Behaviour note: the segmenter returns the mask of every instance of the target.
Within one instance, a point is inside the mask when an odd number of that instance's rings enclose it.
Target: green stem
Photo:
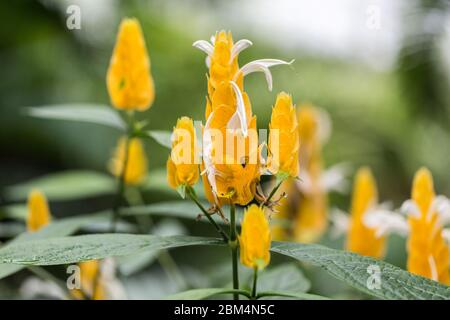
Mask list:
[[[270,201],[275,194],[277,192],[284,180],[285,179],[283,179],[279,181],[277,185],[273,188],[267,199],[264,201],[263,205],[264,205],[270,202]]]
[[[198,200],[194,193],[192,192],[191,187],[187,187],[186,189],[187,193],[190,198],[199,208],[207,218],[212,225],[213,225],[216,230],[222,237],[225,242],[228,242],[228,237],[224,231],[223,230],[211,216],[210,214],[203,206]]]
[[[258,272],[258,268],[256,267],[254,268],[253,281],[253,285],[252,290],[251,299],[256,299],[257,297],[257,286]]]
[[[229,245],[231,250],[232,258],[232,267],[233,289],[239,290],[239,286],[238,263],[238,244],[236,230],[236,212],[234,203],[230,202],[230,236]],[[234,300],[239,300],[239,293],[233,293]]]
[[[125,188],[125,179],[126,169],[128,165],[129,147],[131,135],[129,133],[126,138],[125,147],[125,153],[123,166],[119,178],[118,183],[118,187],[115,201],[113,207],[113,213],[111,223],[111,230],[114,234],[116,232],[117,224],[120,214],[120,207],[123,200],[123,196]]]

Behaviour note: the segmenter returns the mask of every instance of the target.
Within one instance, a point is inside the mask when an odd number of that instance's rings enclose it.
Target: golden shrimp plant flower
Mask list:
[[[128,146],[128,157],[126,163],[126,169],[124,173],[124,180],[127,185],[137,185],[143,182],[148,173],[148,161],[142,141],[138,138],[130,138],[127,144],[127,138],[122,136],[119,141],[113,157],[110,161],[109,168],[112,174],[117,177],[121,176],[126,156],[126,150]]]
[[[299,199],[295,214],[294,232],[294,239],[300,242],[313,242],[320,238],[326,229],[327,225],[328,213],[327,208],[328,204],[327,191],[322,182],[323,172],[323,165],[320,135],[320,115],[318,110],[313,107],[308,105],[300,106],[298,113],[299,129],[299,134],[301,143],[299,153],[299,160],[303,170],[300,174],[300,179],[295,187],[299,190]]]
[[[407,264],[407,270],[411,272],[440,282],[446,284],[450,284],[449,265],[450,267],[449,250],[449,246],[446,242],[448,233],[443,230],[443,226],[450,221],[450,203],[449,199],[443,196],[436,196],[434,189],[432,176],[429,170],[425,168],[421,168],[416,173],[413,182],[411,195],[411,199],[406,201],[400,209],[401,213],[391,212],[376,212],[366,217],[365,222],[370,227],[377,228],[377,232],[381,234],[386,234],[390,232],[396,232],[400,234],[408,236],[407,245],[407,251],[408,255]]]
[[[154,100],[155,94],[153,79],[150,72],[150,61],[141,27],[139,21],[134,18],[127,18],[122,20],[119,29],[115,45],[107,74],[107,86],[111,101],[115,108],[130,111],[134,110],[141,111],[148,109],[152,104]]]
[[[167,178],[170,186],[175,189],[182,185],[187,186],[192,186],[199,180],[199,166],[197,145],[197,141],[193,120],[187,117],[183,117],[178,120],[172,135],[172,150],[167,162]]]
[[[378,194],[376,182],[370,169],[366,167],[363,167],[358,170],[355,177],[350,214],[351,215],[349,229],[347,239],[347,248],[348,250],[362,255],[380,258],[384,255],[385,247],[385,238],[376,234],[376,230],[365,225],[364,222],[364,216],[372,210],[376,210],[378,203]]]
[[[270,152],[268,160],[268,170],[273,174],[284,174],[291,177],[297,177],[299,170],[299,133],[296,110],[292,102],[292,98],[289,94],[282,92],[278,94],[275,105],[272,110],[270,125],[270,132],[268,146]]]
[[[240,259],[242,264],[250,268],[264,269],[269,264],[270,260],[270,254],[271,236],[269,223],[263,208],[255,204],[251,204],[245,212],[242,223],[241,232],[239,237],[240,251]]]
[[[203,40],[197,41],[192,45],[207,53],[207,65],[209,69],[208,82],[208,94],[206,104],[206,124],[203,131],[203,160],[202,169],[205,192],[210,202],[217,204],[230,202],[246,206],[254,197],[256,188],[260,173],[260,162],[258,140],[256,129],[256,117],[252,115],[250,100],[243,87],[243,80],[245,76],[253,72],[264,72],[270,91],[272,87],[272,78],[269,68],[272,66],[289,63],[281,60],[271,59],[264,59],[251,62],[239,69],[238,58],[240,52],[252,45],[251,41],[245,39],[234,42],[230,32],[220,31],[213,37],[211,43]]]
[[[96,260],[91,260],[78,263],[78,267],[80,268],[80,275],[81,279],[80,283],[81,287],[80,289],[75,289],[71,290],[71,294],[77,299],[90,298],[93,300],[106,300],[106,294],[104,285],[101,273],[101,266],[100,261]]]
[[[41,191],[37,190],[32,190],[28,196],[28,212],[26,222],[28,231],[31,232],[37,231],[51,222],[51,215],[46,197]]]

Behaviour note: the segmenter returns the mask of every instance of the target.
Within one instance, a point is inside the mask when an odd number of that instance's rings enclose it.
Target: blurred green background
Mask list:
[[[361,165],[371,166],[378,181],[381,201],[391,200],[396,207],[409,197],[411,179],[416,169],[425,164],[433,172],[438,193],[450,195],[449,145],[450,85],[450,6],[448,1],[356,0],[332,1],[223,1],[189,0],[129,1],[107,0],[95,1],[17,0],[0,2],[0,184],[2,188],[49,173],[72,169],[86,169],[104,172],[118,137],[117,131],[95,125],[29,118],[23,114],[23,107],[73,103],[110,103],[104,81],[119,22],[125,16],[136,16],[142,24],[151,60],[156,89],[156,100],[151,109],[141,115],[141,119],[148,119],[150,129],[170,130],[180,116],[186,115],[203,121],[206,90],[204,54],[192,47],[194,40],[207,39],[218,29],[232,30],[235,40],[248,37],[255,45],[240,55],[240,64],[260,58],[296,59],[293,68],[279,67],[274,69],[274,90],[269,93],[262,75],[251,75],[245,81],[260,128],[266,128],[276,93],[282,90],[292,93],[297,105],[310,102],[326,110],[332,122],[332,133],[323,151],[327,166],[342,162],[350,163],[354,169]],[[90,211],[110,205],[107,197],[68,204],[51,204],[56,216]],[[151,141],[146,141],[150,167],[156,169],[164,166],[169,151]],[[82,30],[68,30],[66,9],[72,3],[81,7]],[[402,266],[404,262],[403,241],[394,239],[388,260]],[[331,204],[347,211],[349,196],[333,196]],[[149,201],[171,198],[176,200],[176,194],[145,194]],[[322,292],[328,277],[313,275],[318,292]],[[194,223],[186,223],[193,234],[203,234]],[[2,204],[10,204],[11,200],[2,195]],[[179,251],[180,259],[187,254]]]

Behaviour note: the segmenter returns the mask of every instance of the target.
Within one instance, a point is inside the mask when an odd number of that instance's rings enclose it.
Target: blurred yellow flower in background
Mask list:
[[[41,191],[37,190],[32,190],[28,196],[28,213],[26,221],[28,231],[31,232],[37,231],[51,222],[51,215],[46,197]]]
[[[275,105],[272,110],[271,120],[269,126],[270,130],[268,146],[269,150],[268,165],[268,170],[273,174],[281,173],[293,177],[297,177],[299,170],[299,131],[295,107],[292,102],[292,96],[284,92],[278,94]]]
[[[326,190],[323,187],[321,179],[323,171],[323,166],[321,144],[319,133],[320,117],[317,109],[309,105],[304,105],[299,108],[298,115],[300,143],[299,159],[302,172],[300,175],[301,181],[296,185],[301,186],[299,204],[296,212],[294,232],[294,238],[300,242],[312,242],[316,241],[320,238],[327,228],[328,211],[328,202]]]
[[[128,156],[124,178],[125,183],[131,185],[136,185],[143,182],[148,173],[148,164],[144,146],[139,138],[130,138],[128,145]],[[117,177],[121,176],[124,165],[125,157],[125,150],[127,147],[127,138],[121,137],[119,141],[113,157],[110,161],[109,168],[112,174]]]
[[[114,107],[118,109],[143,111],[150,107],[154,101],[155,93],[153,79],[150,72],[150,60],[147,51],[145,41],[139,21],[134,18],[127,18],[122,20],[119,29],[115,45],[107,74],[107,86],[111,101]]]
[[[242,223],[241,234],[239,238],[241,263],[250,268],[262,269],[268,265],[270,261],[270,254],[271,236],[269,224],[263,208],[255,204],[251,204],[245,211]]]
[[[347,250],[363,255],[377,258],[381,258],[384,254],[385,248],[385,238],[381,236],[376,236],[376,230],[365,225],[364,222],[364,217],[368,212],[376,207],[378,203],[378,194],[376,182],[370,169],[364,166],[357,171],[354,182],[352,200],[350,212],[351,216],[347,240]]]
[[[178,119],[172,135],[172,150],[167,162],[167,178],[170,186],[175,189],[181,185],[192,186],[199,180],[199,172],[197,141],[193,121],[188,117],[183,117]]]
[[[81,288],[79,289],[75,289],[71,290],[71,294],[77,299],[86,299],[86,298],[94,300],[106,300],[106,295],[105,290],[102,278],[100,273],[101,265],[98,260],[91,260],[87,261],[78,263],[80,270],[81,282],[80,280]]]
[[[421,275],[446,284],[450,284],[449,269],[449,248],[442,236],[442,227],[438,214],[434,205],[435,195],[432,176],[428,169],[422,167],[416,174],[414,178],[412,190],[412,199],[417,207],[417,212],[409,215],[408,222],[410,230],[407,245],[408,256],[407,263],[407,270],[415,274]]]

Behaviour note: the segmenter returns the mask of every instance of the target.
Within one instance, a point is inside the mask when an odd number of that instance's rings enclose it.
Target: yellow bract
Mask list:
[[[232,47],[233,49],[233,40],[231,32],[221,31],[215,34],[214,49],[210,62],[209,85],[209,95],[211,96],[214,89],[223,82],[227,83],[230,81],[232,81],[234,76],[238,70],[238,61],[237,56],[230,62]]]
[[[47,200],[44,194],[37,190],[32,190],[28,197],[28,213],[26,222],[27,224],[27,229],[30,233],[38,230],[43,227],[49,224],[51,220],[51,216]]]
[[[243,88],[243,74],[239,74],[235,77],[239,67],[236,57],[230,61],[233,44],[231,33],[222,31],[215,35],[214,49],[211,59],[210,71],[208,81],[208,95],[205,115],[210,125],[208,130],[220,133],[212,143],[213,165],[215,172],[216,196],[215,198],[206,174],[202,177],[206,196],[210,202],[220,204],[232,202],[241,205],[247,205],[254,197],[257,183],[260,176],[260,165],[258,153],[258,138],[256,130],[256,116],[252,115],[250,99]],[[245,110],[249,134],[246,138],[239,134],[232,135],[226,126],[237,109],[237,100],[230,81],[235,81],[242,94]],[[238,146],[243,146],[240,150]]]
[[[136,110],[143,111],[150,107],[154,100],[155,93],[153,80],[150,71],[150,62],[140,24],[137,19],[127,19],[122,20],[120,25],[114,50],[110,61],[110,65],[107,74],[107,86],[111,101],[115,108],[127,110]]]
[[[449,248],[442,236],[442,227],[437,213],[433,211],[432,206],[435,195],[431,173],[426,168],[422,168],[415,174],[412,191],[412,199],[417,206],[420,212],[418,216],[411,214],[408,219],[410,229],[409,238],[407,244],[408,255],[407,266],[408,271],[446,284],[450,284],[449,269]]]
[[[369,168],[363,167],[357,171],[354,183],[351,209],[350,211],[351,217],[347,242],[347,248],[348,250],[362,255],[380,258],[384,255],[385,247],[385,237],[377,237],[375,234],[375,230],[367,227],[363,221],[365,214],[376,206],[378,201],[378,195],[376,182]]]
[[[124,180],[126,184],[135,185],[141,183],[147,175],[148,171],[148,165],[144,147],[139,138],[131,138],[128,147],[128,156],[126,170],[124,176]],[[122,137],[119,142],[114,155],[109,164],[110,171],[117,177],[121,177],[125,159],[126,139],[128,138]]]
[[[81,286],[81,290],[77,289],[71,290],[71,294],[77,299],[81,299],[88,298],[95,300],[106,300],[106,294],[102,278],[100,272],[100,262],[97,260],[88,260],[90,261],[81,262],[77,265],[80,267]]]
[[[309,185],[307,192],[302,192],[300,195],[299,204],[296,213],[294,232],[295,239],[300,242],[313,242],[319,239],[325,231],[327,226],[328,212],[327,210],[328,202],[326,191],[321,184],[321,178],[323,169],[321,149],[321,144],[319,138],[319,111],[313,107],[308,105],[300,106],[297,116],[299,124],[300,148],[299,153],[300,165],[308,177]]]
[[[172,188],[176,188],[181,185],[193,186],[198,181],[199,177],[199,166],[197,160],[197,140],[192,119],[187,117],[183,117],[178,119],[176,127],[174,129],[172,137],[172,150],[167,162],[167,176],[169,184]]]
[[[260,207],[252,203],[245,212],[241,228],[241,234],[239,238],[240,250],[240,259],[242,264],[250,268],[255,268],[262,269],[270,263],[270,255],[271,235],[268,221],[265,214],[264,210]]]
[[[268,145],[270,152],[268,160],[268,169],[272,174],[283,173],[295,178],[298,174],[299,168],[298,160],[299,144],[299,131],[295,107],[293,106],[291,96],[284,92],[279,93],[274,108],[273,106],[270,127],[270,132]]]

